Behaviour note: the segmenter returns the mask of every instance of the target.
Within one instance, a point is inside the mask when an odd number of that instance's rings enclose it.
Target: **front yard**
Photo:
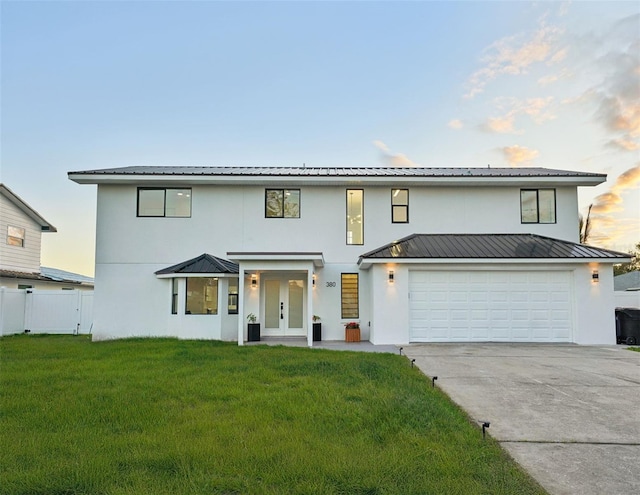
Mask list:
[[[85,336],[16,336],[0,338],[0,493],[5,494],[483,494],[541,494],[545,492],[488,437],[484,442],[479,428],[402,356],[263,346],[241,347],[228,343],[163,339],[138,339],[93,343]]]

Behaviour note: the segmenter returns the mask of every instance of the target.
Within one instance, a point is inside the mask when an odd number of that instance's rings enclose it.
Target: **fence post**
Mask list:
[[[33,289],[25,289],[25,299],[24,322],[24,332],[30,331],[30,328],[33,322]]]

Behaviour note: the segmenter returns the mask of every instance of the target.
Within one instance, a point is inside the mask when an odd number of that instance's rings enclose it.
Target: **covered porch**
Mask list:
[[[283,252],[228,252],[227,256],[239,265],[239,281],[238,322],[237,333],[238,345],[243,345],[249,340],[248,323],[255,318],[255,323],[260,324],[260,337],[280,339],[296,339],[310,347],[313,346],[313,328],[315,271],[325,266],[322,252],[289,253]]]

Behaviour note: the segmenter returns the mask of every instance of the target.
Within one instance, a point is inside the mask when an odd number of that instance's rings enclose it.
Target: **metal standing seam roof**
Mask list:
[[[41,266],[41,273],[45,276],[53,280],[60,281],[72,281],[77,283],[94,285],[94,278],[72,272],[67,271],[55,268]]]
[[[239,266],[235,263],[205,253],[197,257],[177,264],[155,272],[156,275],[177,274],[235,274],[239,273]]]
[[[359,260],[388,259],[530,259],[628,259],[631,255],[618,252],[532,234],[414,234],[361,255]]]
[[[49,282],[57,282],[66,284],[81,285],[93,285],[94,283],[92,278],[68,272],[69,276],[67,277],[49,274],[43,266],[42,268],[42,272],[38,273],[30,272],[24,272],[13,270],[0,269],[0,277],[14,279],[35,280]],[[82,280],[76,277],[79,277],[87,280]]]
[[[223,167],[201,166],[130,166],[128,167],[112,168],[69,172],[68,176],[77,175],[116,175],[123,176],[132,175],[155,176],[252,176],[313,177],[583,177],[606,178],[606,174],[539,168],[437,168],[415,167]]]

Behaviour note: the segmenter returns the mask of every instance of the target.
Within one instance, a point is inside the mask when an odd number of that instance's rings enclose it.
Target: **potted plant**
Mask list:
[[[321,341],[322,339],[322,333],[320,320],[321,320],[320,316],[314,314],[312,318],[313,322],[313,341]]]
[[[250,313],[247,315],[248,325],[248,341],[252,342],[255,341],[260,341],[260,323],[257,323],[257,318],[254,313]]]
[[[348,322],[345,326],[345,342],[359,342],[361,339],[360,329],[359,322],[351,321],[353,322]]]

